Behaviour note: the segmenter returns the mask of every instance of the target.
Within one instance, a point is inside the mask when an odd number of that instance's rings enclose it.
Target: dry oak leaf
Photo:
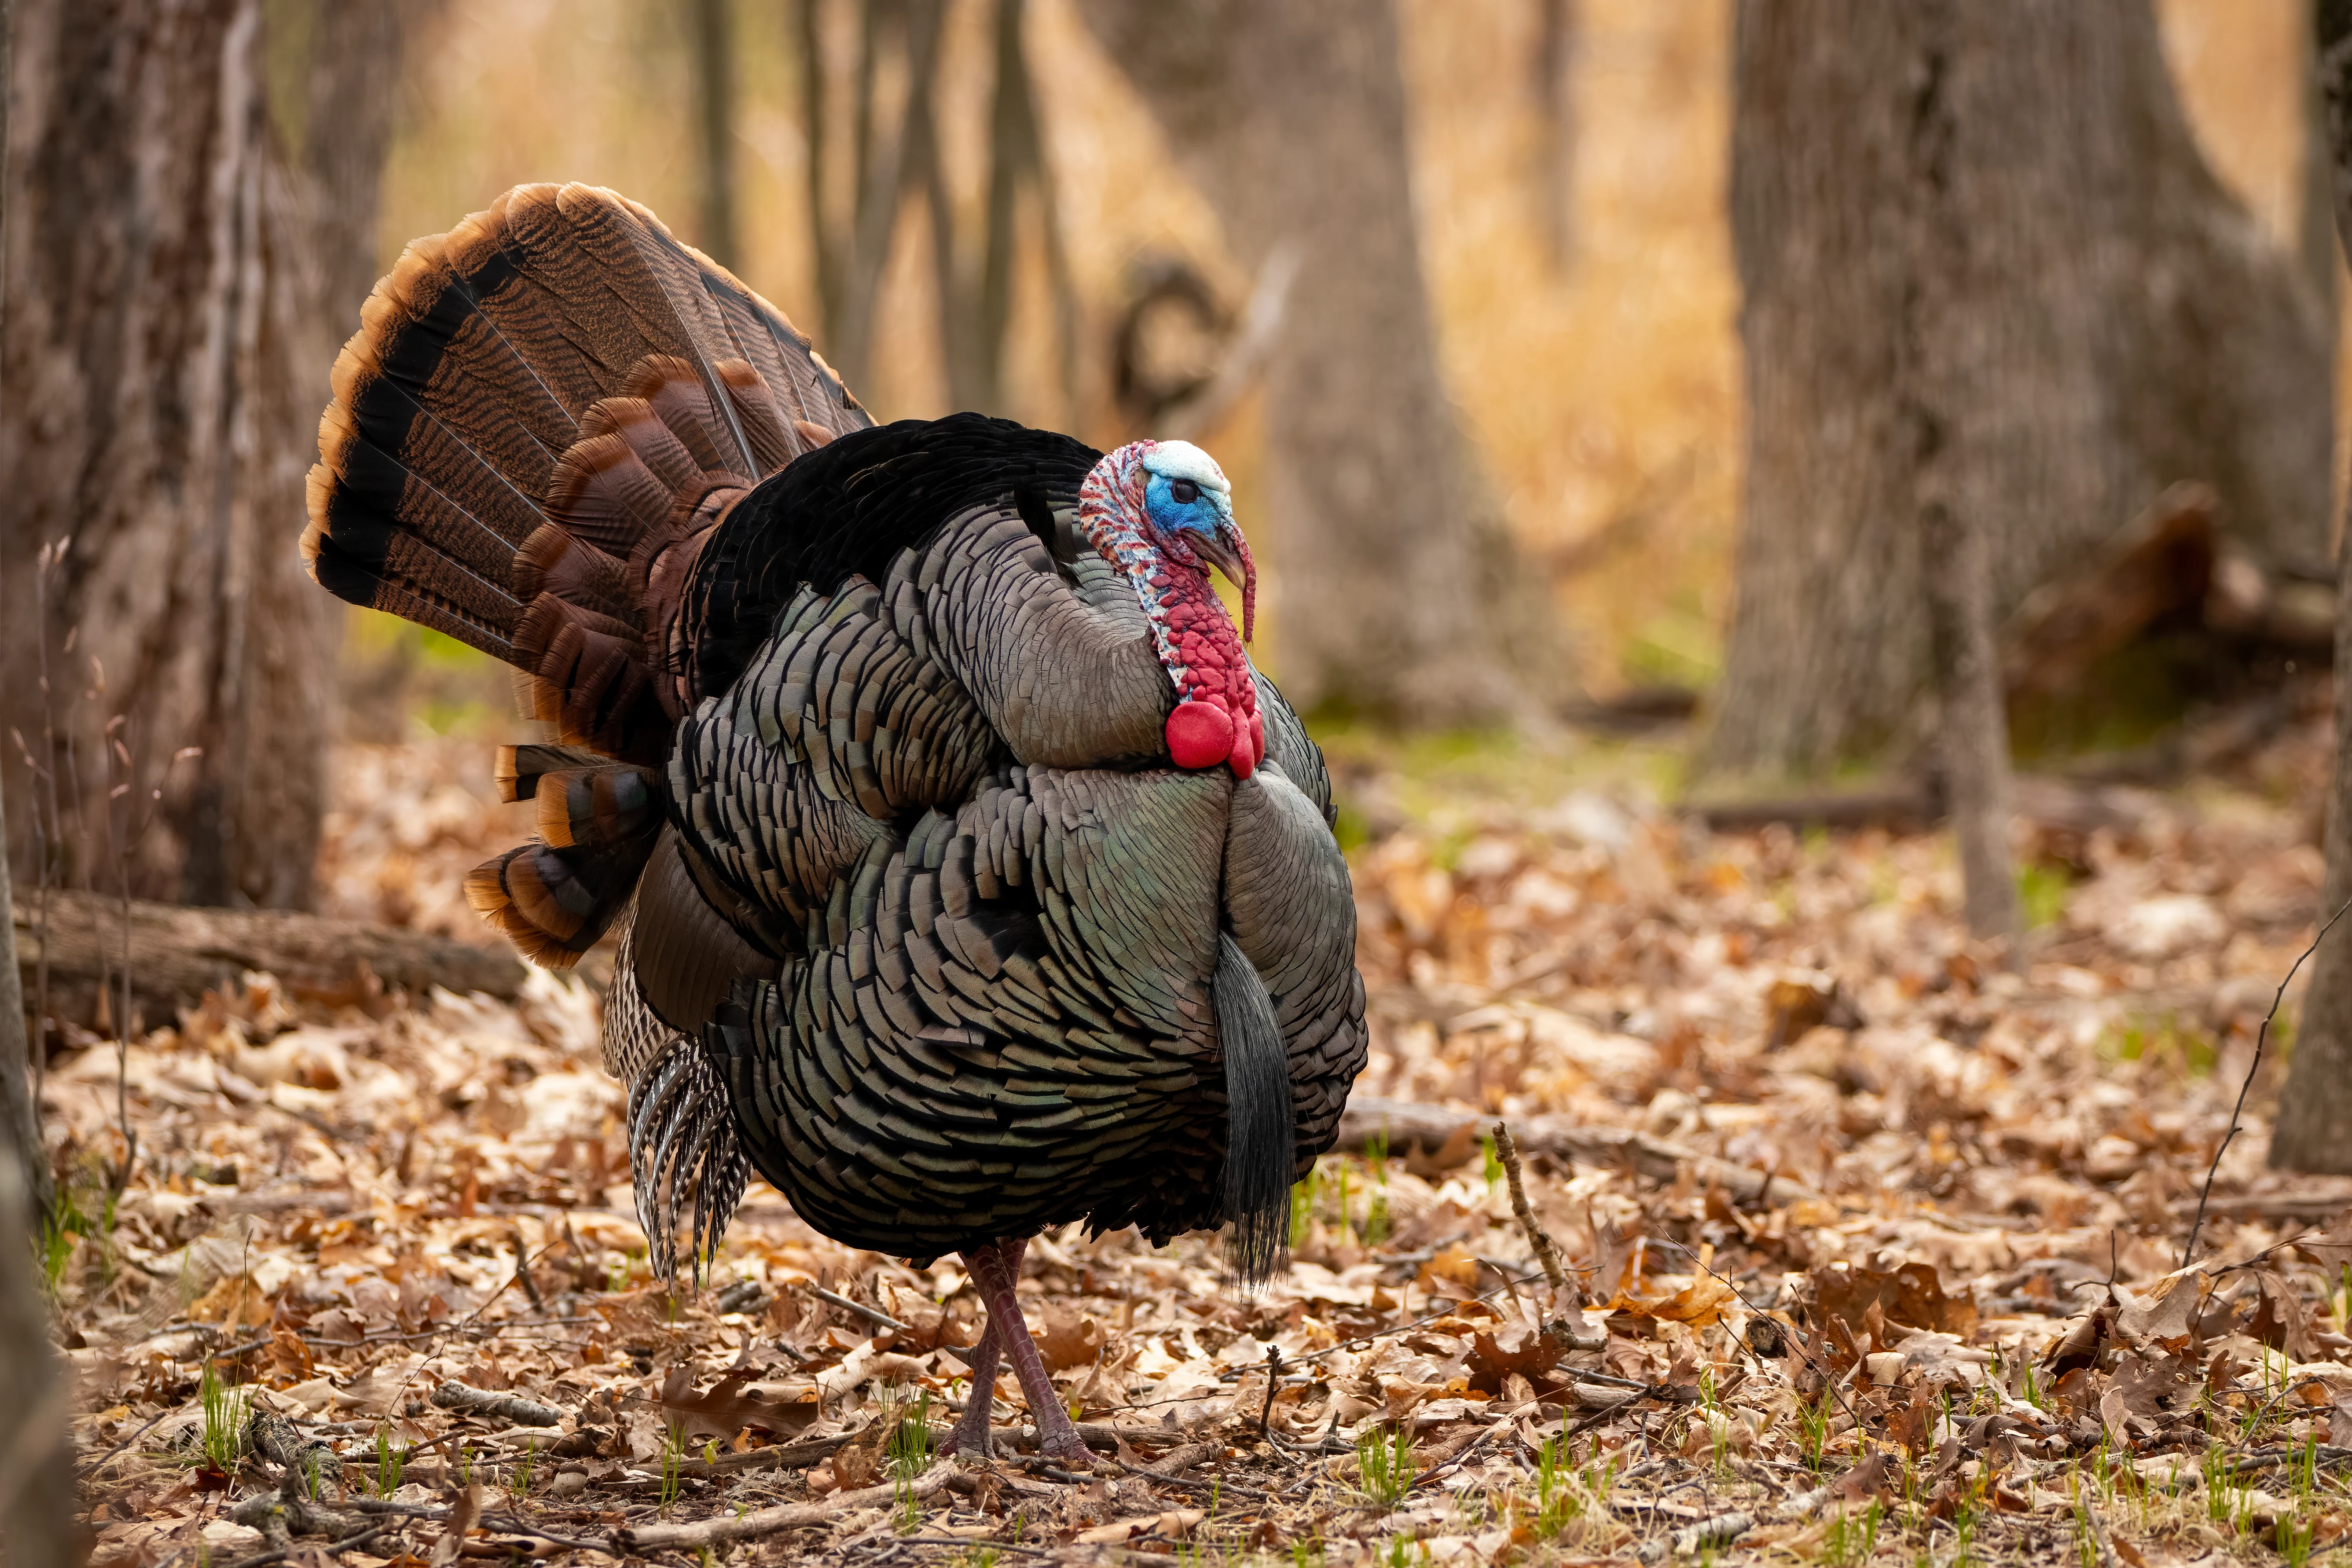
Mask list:
[[[1974,1331],[1979,1313],[1970,1296],[1948,1294],[1934,1266],[1922,1262],[1908,1262],[1888,1271],[1840,1262],[1811,1270],[1809,1279],[1814,1306],[1823,1316],[1843,1325],[1851,1333],[1862,1328],[1873,1306],[1878,1307],[1886,1322],[1966,1337]]]
[[[435,1568],[446,1568],[462,1552],[467,1536],[480,1518],[484,1502],[484,1489],[478,1481],[466,1487],[452,1508],[442,1531],[432,1545],[427,1561]]]
[[[1175,1509],[1157,1514],[1129,1517],[1079,1531],[1075,1538],[1077,1543],[1094,1545],[1116,1545],[1140,1535],[1178,1538],[1186,1534],[1206,1517],[1204,1510],[1191,1509]]]
[[[2098,1405],[2099,1419],[2110,1444],[2116,1449],[2127,1452],[2134,1447],[2134,1440],[2130,1426],[2130,1415],[2122,1392],[2111,1385],[2100,1397]]]
[[[1048,1371],[1061,1371],[1095,1363],[1108,1337],[1102,1324],[1093,1317],[1055,1303],[1043,1313],[1043,1324],[1033,1330],[1033,1337]]]
[[[666,1375],[658,1395],[663,1409],[686,1439],[710,1437],[730,1440],[747,1426],[780,1436],[795,1436],[813,1424],[821,1411],[813,1386],[803,1395],[785,1398],[781,1392],[751,1388],[751,1374],[741,1371],[730,1372],[709,1393],[696,1394],[690,1369],[674,1365]]]
[[[1479,1264],[1475,1255],[1459,1244],[1439,1250],[1423,1266],[1415,1279],[1416,1286],[1426,1289],[1442,1282],[1453,1284],[1466,1292],[1474,1290]]]
[[[2112,1292],[2090,1311],[2073,1321],[2064,1333],[2046,1352],[2041,1363],[2044,1371],[2059,1380],[2078,1370],[2096,1367],[2112,1344],[2119,1307]]]
[[[2193,1265],[2156,1280],[2146,1294],[2118,1289],[2119,1305],[2114,1325],[2118,1333],[2128,1340],[2158,1343],[2169,1350],[2183,1350],[2194,1334],[2195,1320],[2203,1288],[2202,1266]]]
[[[1717,1321],[1724,1309],[1737,1298],[1731,1287],[1710,1272],[1697,1276],[1687,1287],[1660,1300],[1639,1300],[1621,1290],[1611,1302],[1610,1310],[1633,1316],[1683,1323],[1701,1329]]]
[[[2137,1352],[2119,1355],[2112,1374],[2110,1390],[2130,1415],[2148,1420],[2192,1402],[2204,1383],[2201,1370],[2193,1361],[2173,1355],[2150,1355]]]
[[[1507,1379],[1517,1376],[1531,1384],[1547,1377],[1557,1364],[1564,1349],[1561,1341],[1532,1325],[1522,1326],[1511,1344],[1502,1344],[1499,1336],[1475,1331],[1468,1363],[1470,1368],[1469,1387],[1491,1395],[1500,1394]]]

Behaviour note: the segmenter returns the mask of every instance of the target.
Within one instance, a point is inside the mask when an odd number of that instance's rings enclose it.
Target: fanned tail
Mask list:
[[[674,722],[694,697],[663,677],[685,573],[709,528],[753,484],[836,434],[872,423],[802,335],[719,266],[676,240],[648,211],[610,192],[577,184],[519,186],[446,234],[415,241],[371,295],[333,372],[334,399],[322,416],[302,552],[315,579],[342,597],[443,631],[523,670],[530,713],[552,722],[563,742],[634,761],[660,763]]]

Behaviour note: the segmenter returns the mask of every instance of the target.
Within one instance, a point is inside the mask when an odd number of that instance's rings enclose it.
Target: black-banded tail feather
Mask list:
[[[801,333],[719,266],[676,239],[647,210],[606,190],[547,184],[519,186],[447,232],[414,242],[372,294],[333,371],[333,399],[320,419],[320,458],[310,473],[303,556],[316,580],[343,598],[425,625],[516,666],[530,678],[530,714],[551,721],[564,742],[656,765],[690,697],[662,679],[670,656],[669,625],[698,542],[734,500],[803,453],[871,422]]]
[[[500,747],[496,774],[503,799],[534,801],[541,837],[498,856],[469,872],[465,888],[469,903],[534,962],[550,968],[569,968],[604,935],[628,905],[663,824],[667,788],[660,772],[568,746],[520,745]]]

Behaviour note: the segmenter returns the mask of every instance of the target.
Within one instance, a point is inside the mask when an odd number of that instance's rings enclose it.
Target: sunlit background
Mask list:
[[[1540,7],[1522,0],[1402,0],[1416,195],[1447,381],[1518,536],[1551,576],[1581,683],[1595,694],[1658,682],[1704,687],[1715,673],[1728,608],[1740,447],[1737,297],[1723,199],[1727,155],[1729,6],[1583,0],[1569,59],[1558,148],[1538,96]],[[384,184],[384,259],[521,181],[573,179],[611,185],[648,205],[685,237],[703,241],[689,6],[672,0],[453,0],[410,51],[405,103]],[[1035,0],[1027,30],[1061,237],[1081,315],[1072,387],[1064,384],[1038,214],[1024,213],[1006,378],[1012,415],[1105,444],[1129,435],[1110,394],[1111,337],[1145,268],[1181,257],[1238,310],[1253,281],[1225,253],[1215,214],[1175,167],[1159,128],[1064,0]],[[2159,7],[2168,57],[2206,154],[2223,181],[2284,240],[2300,221],[2302,106],[2291,91],[2303,51],[2296,0],[2167,0]],[[736,271],[803,326],[818,321],[797,53],[786,6],[735,7]],[[871,374],[856,391],[882,419],[950,411],[939,347],[928,228],[919,205],[899,225],[882,286]],[[950,5],[939,104],[954,196],[977,211],[988,174],[975,146],[993,82],[987,5]],[[1258,410],[1246,397],[1204,438],[1241,484],[1246,521],[1278,570],[1280,520],[1248,513]],[[1280,674],[1281,626],[1269,625],[1267,663]],[[827,48],[846,55],[856,39],[828,35]],[[1565,174],[1563,208],[1547,187]]]

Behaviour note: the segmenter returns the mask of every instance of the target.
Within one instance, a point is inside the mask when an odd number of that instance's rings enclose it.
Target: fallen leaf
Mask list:
[[[659,1394],[660,1405],[685,1438],[712,1437],[731,1441],[744,1428],[786,1437],[805,1430],[822,1412],[813,1386],[804,1394],[784,1399],[779,1392],[751,1388],[751,1373],[731,1371],[707,1393],[695,1393],[692,1370],[677,1365],[666,1373]]]

